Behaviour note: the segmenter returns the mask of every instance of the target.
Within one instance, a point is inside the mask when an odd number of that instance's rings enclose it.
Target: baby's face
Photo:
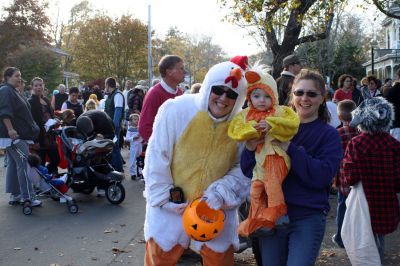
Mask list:
[[[260,89],[257,89],[253,90],[250,96],[250,98],[251,102],[254,107],[255,108],[260,111],[267,111],[272,105],[272,100],[271,98],[264,90]]]
[[[129,122],[131,126],[136,127],[138,124],[139,118],[136,116],[132,117],[129,121]]]

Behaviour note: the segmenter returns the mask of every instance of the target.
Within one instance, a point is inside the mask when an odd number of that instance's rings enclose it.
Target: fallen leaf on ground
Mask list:
[[[140,243],[143,244],[147,242],[143,239],[141,239],[136,242],[138,243]]]

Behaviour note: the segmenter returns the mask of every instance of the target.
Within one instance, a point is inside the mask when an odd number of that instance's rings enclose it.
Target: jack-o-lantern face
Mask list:
[[[205,242],[214,239],[222,230],[224,226],[225,216],[224,212],[220,210],[214,210],[208,207],[207,202],[197,199],[186,207],[182,217],[183,221],[183,227],[187,235],[193,239],[198,241]]]

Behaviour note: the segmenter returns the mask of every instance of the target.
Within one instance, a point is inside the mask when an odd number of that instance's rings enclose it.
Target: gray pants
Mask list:
[[[10,193],[16,196],[21,194],[23,200],[30,199],[33,195],[33,189],[32,184],[29,180],[27,176],[27,161],[23,158],[10,146],[6,148],[7,157],[6,178],[6,193]],[[25,140],[21,140],[15,144],[23,153],[27,155],[29,154],[28,144]]]

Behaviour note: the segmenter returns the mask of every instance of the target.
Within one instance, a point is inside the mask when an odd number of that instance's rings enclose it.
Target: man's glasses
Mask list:
[[[302,90],[297,90],[293,91],[294,92],[292,93],[296,96],[300,97],[304,95],[305,93],[308,97],[313,98],[314,98],[322,94],[312,91],[306,91],[306,92]]]
[[[211,87],[211,91],[216,95],[221,96],[225,93],[227,98],[235,100],[238,98],[238,94],[229,88],[221,85],[220,86],[216,85]]]

